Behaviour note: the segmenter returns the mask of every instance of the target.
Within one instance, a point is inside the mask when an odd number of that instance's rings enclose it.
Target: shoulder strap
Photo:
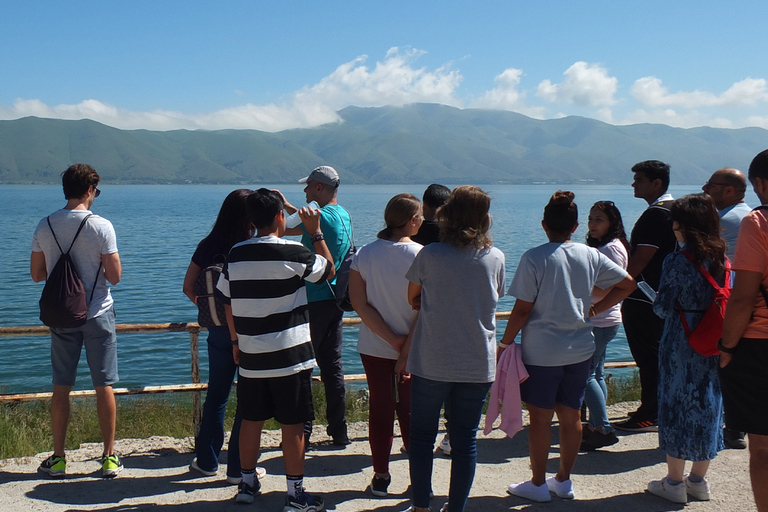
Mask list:
[[[69,254],[76,240],[87,221],[92,214],[88,214],[82,221],[74,237],[66,254]],[[51,225],[50,220],[50,215],[46,219],[49,227],[56,243],[59,248],[61,253],[65,254],[61,246]]]
[[[693,255],[689,251],[683,250],[679,252],[692,262],[701,274],[711,285],[711,286],[717,290],[721,290],[721,287],[704,267],[695,263]],[[725,276],[724,287],[728,287],[729,281],[730,264],[726,258],[725,265]]]

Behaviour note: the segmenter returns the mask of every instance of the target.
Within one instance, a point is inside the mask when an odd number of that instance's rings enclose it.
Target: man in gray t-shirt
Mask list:
[[[65,441],[69,417],[69,396],[76,377],[78,361],[84,345],[97,398],[97,411],[103,439],[102,476],[115,477],[123,467],[114,450],[116,407],[112,386],[118,381],[115,324],[115,317],[108,282],[114,285],[120,281],[122,270],[113,227],[109,221],[90,212],[91,206],[100,193],[98,186],[101,177],[87,164],[74,164],[62,174],[63,191],[67,202],[66,206],[40,221],[33,237],[30,272],[34,282],[46,281],[63,252],[72,246],[70,254],[83,285],[88,303],[88,311],[85,324],[79,327],[65,328],[51,328],[51,358],[54,387],[51,408],[54,453],[40,465],[39,470],[55,477],[66,476]],[[82,223],[83,229],[76,234]]]
[[[748,183],[742,172],[734,168],[722,168],[715,172],[701,189],[712,198],[719,212],[722,235],[727,244],[726,251],[729,260],[733,260],[740,222],[752,209],[743,201]]]

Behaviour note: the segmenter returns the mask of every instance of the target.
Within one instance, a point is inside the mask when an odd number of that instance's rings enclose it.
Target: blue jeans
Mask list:
[[[604,367],[607,344],[614,338],[618,331],[619,325],[608,327],[593,327],[593,332],[595,344],[591,374],[588,380],[584,399],[589,412],[589,425],[594,429],[602,429],[604,433],[615,431],[609,422],[606,407],[607,389],[604,378]]]
[[[413,506],[429,508],[433,462],[433,451],[438,429],[441,408],[444,404],[451,414],[448,430],[451,442],[451,470],[448,509],[452,512],[463,512],[474,478],[477,457],[476,442],[476,435],[483,405],[492,383],[459,383],[434,381],[413,375],[411,391],[411,425],[409,455],[411,481],[413,492]]]
[[[196,450],[198,465],[201,469],[213,471],[218,467],[220,453],[224,440],[224,422],[226,407],[234,378],[238,368],[233,359],[232,346],[228,326],[208,328],[209,385],[203,409],[203,415],[199,434],[196,440]],[[240,419],[236,416],[228,448],[228,459],[227,476],[240,477],[239,441]]]

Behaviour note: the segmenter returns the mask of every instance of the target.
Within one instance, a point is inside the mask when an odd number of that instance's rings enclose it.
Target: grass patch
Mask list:
[[[641,388],[639,374],[635,368],[630,377],[618,378],[620,379],[613,378],[611,374],[606,374],[606,384],[608,392],[607,405],[623,402],[640,400]]]

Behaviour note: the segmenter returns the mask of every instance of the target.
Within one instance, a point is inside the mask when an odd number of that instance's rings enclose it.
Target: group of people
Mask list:
[[[473,483],[477,457],[476,434],[487,397],[503,397],[502,422],[512,434],[523,425],[516,417],[523,402],[531,416],[528,432],[531,480],[508,485],[508,493],[538,502],[575,497],[571,474],[579,450],[595,450],[618,442],[614,429],[635,432],[659,431],[659,445],[667,457],[668,475],[649,483],[647,491],[677,503],[711,497],[705,472],[725,442],[741,448],[748,432],[753,490],[759,510],[768,510],[768,437],[761,399],[768,387],[763,371],[768,351],[768,213],[762,206],[752,210],[743,203],[748,179],[762,204],[768,203],[768,149],[755,157],[746,176],[731,167],[716,171],[700,192],[674,199],[667,193],[671,169],[659,160],[641,162],[632,167],[634,195],[649,203],[627,238],[619,209],[610,201],[599,201],[590,208],[586,245],[571,240],[579,222],[573,192],[557,190],[545,207],[541,225],[549,242],[524,252],[507,290],[504,254],[491,244],[490,196],[479,187],[430,185],[421,201],[411,194],[398,194],[388,202],[378,239],[356,251],[348,271],[342,264],[353,247],[351,215],[336,202],[340,178],[331,166],[316,167],[304,180],[307,202],[318,206],[296,208],[277,190],[235,190],[225,200],[210,234],[198,244],[184,280],[184,293],[196,303],[195,282],[206,267],[225,260],[216,288],[225,310],[226,325],[208,328],[209,384],[192,470],[215,476],[224,439],[224,410],[237,373],[237,410],[229,446],[227,481],[238,486],[236,502],[253,503],[266,470],[257,466],[263,421],[274,417],[281,425],[287,491],[284,512],[323,510],[323,498],[304,491],[304,460],[314,417],[311,390],[311,370],[318,365],[327,396],[328,433],[334,445],[348,445],[341,349],[341,310],[337,303],[336,276],[348,272],[349,300],[362,321],[358,345],[370,392],[369,439],[374,472],[369,489],[374,496],[385,496],[392,479],[388,465],[397,417],[409,462],[413,512],[429,511],[433,454],[442,411],[445,415],[451,463],[450,491],[442,511],[463,512]],[[123,467],[114,451],[115,413],[111,387],[117,380],[113,313],[107,284],[120,280],[120,266],[111,223],[94,214],[72,251],[87,290],[94,290],[86,325],[76,329],[52,329],[54,453],[39,468],[56,477],[67,473],[64,449],[70,391],[82,344],[86,346],[104,439],[103,474],[112,477]],[[45,280],[59,255],[58,240],[70,241],[98,195],[98,173],[80,163],[62,174],[67,207],[42,220],[34,236],[31,271],[34,281]],[[625,420],[611,425],[606,411],[605,350],[622,323],[640,373],[641,406]],[[717,356],[703,356],[688,344],[686,326],[694,330],[716,293],[707,275],[719,286],[733,285]],[[497,343],[495,317],[498,300],[506,293],[516,298],[503,338]],[[558,473],[546,477],[553,416],[558,415],[560,453]],[[582,402],[590,411],[586,428],[581,425]],[[298,214],[301,224],[288,228],[287,216]],[[301,243],[284,236],[301,235]]]

